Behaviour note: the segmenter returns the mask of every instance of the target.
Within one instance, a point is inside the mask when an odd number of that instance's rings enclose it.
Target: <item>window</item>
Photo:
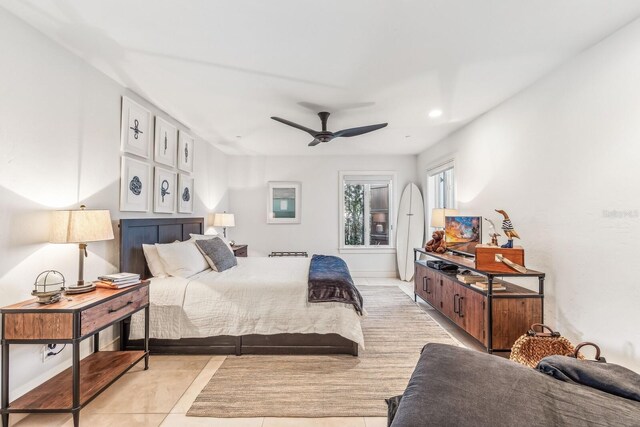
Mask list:
[[[388,172],[340,172],[340,216],[341,220],[340,229],[340,249],[388,249],[393,248],[393,185],[395,174]]]
[[[431,213],[432,209],[440,208],[455,209],[455,197],[454,166],[453,159],[437,167],[431,169],[427,171],[428,183],[427,181],[428,201],[428,219],[427,224],[431,224]]]

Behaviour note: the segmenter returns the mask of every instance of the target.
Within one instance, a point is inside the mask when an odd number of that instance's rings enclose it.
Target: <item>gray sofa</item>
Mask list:
[[[424,349],[416,368],[403,395],[392,423],[392,427],[453,426],[522,426],[640,426],[640,402],[610,394],[591,387],[557,380],[553,377],[503,358],[457,347],[440,344],[428,344]]]

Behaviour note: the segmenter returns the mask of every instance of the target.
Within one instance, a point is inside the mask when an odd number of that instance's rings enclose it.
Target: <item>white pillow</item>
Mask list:
[[[211,239],[217,237],[221,239],[227,246],[232,253],[233,251],[229,240],[221,236],[217,235],[206,235],[190,233],[191,240],[200,240]]]
[[[193,240],[181,242],[176,242],[169,244],[156,244],[155,246],[165,266],[167,273],[172,276],[187,278],[196,274],[209,268],[209,265],[196,246]]]
[[[147,265],[153,277],[157,277],[162,278],[167,277],[166,269],[162,260],[155,245],[153,244],[143,244],[142,246],[144,255],[147,262]]]
[[[211,239],[217,237],[217,235],[211,234],[200,234],[190,233],[191,240],[198,240]]]

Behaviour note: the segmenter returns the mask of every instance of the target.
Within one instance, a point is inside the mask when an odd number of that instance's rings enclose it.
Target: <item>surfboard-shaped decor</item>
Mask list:
[[[414,256],[413,249],[421,247],[423,243],[425,222],[424,221],[424,208],[422,195],[418,187],[415,184],[411,183],[404,188],[401,198],[398,213],[396,235],[396,247],[397,261],[400,278],[405,281],[412,281],[414,273]]]

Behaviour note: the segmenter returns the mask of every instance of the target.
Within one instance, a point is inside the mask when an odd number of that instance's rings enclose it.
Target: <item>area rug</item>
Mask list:
[[[368,314],[362,321],[366,350],[360,349],[359,358],[347,355],[327,356],[229,356],[198,396],[188,412],[187,416],[220,417],[383,417],[388,413],[384,399],[403,392],[414,369],[422,348],[427,343],[459,344],[426,313],[417,306],[410,297],[396,286],[360,286]]]

